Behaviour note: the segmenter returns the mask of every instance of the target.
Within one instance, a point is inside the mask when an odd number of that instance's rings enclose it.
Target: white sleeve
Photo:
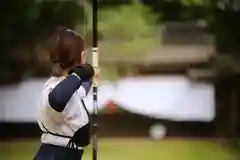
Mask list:
[[[80,99],[84,99],[87,95],[87,93],[83,86],[80,86],[78,90],[77,91]]]

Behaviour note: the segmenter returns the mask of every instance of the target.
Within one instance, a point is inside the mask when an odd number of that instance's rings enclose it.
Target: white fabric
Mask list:
[[[86,94],[81,87],[75,92],[68,102],[66,106],[62,112],[60,113],[51,108],[49,104],[48,97],[49,93],[57,84],[63,80],[63,77],[55,78],[57,77],[51,77],[46,83],[43,88],[42,94],[40,100],[38,112],[38,123],[40,127],[43,131],[45,131],[49,130],[50,132],[68,136],[73,136],[76,131],[80,128],[87,124],[89,120],[87,113],[82,104],[81,99],[85,97]],[[44,143],[59,145],[66,146],[69,139],[65,138],[61,138],[48,134],[44,134],[41,138],[41,142]],[[47,129],[47,130],[42,126],[42,122]]]
[[[212,84],[196,83],[191,82],[187,77],[181,76],[158,76],[156,77],[148,77],[126,78],[119,81],[117,86],[115,95],[113,101],[124,109],[131,112],[155,118],[166,119],[177,121],[212,121],[215,115],[214,93],[214,89]]]

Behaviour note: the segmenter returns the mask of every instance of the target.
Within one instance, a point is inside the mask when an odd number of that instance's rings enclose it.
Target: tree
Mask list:
[[[137,2],[127,5],[122,5],[117,7],[105,8],[99,10],[98,29],[103,38],[100,44],[101,45],[100,50],[100,58],[112,58],[116,60],[119,59],[132,60],[137,57],[141,58],[143,56],[150,53],[158,45],[160,45],[160,34],[161,34],[160,30],[157,26],[157,16],[147,7]],[[88,23],[88,30],[91,29],[91,23]],[[91,16],[88,18],[91,19]],[[91,20],[88,21],[91,22]]]
[[[201,6],[201,7],[206,9],[206,11],[204,17],[207,21],[212,32],[214,33],[215,37],[216,47],[218,52],[224,54],[232,53],[235,54],[239,54],[240,52],[240,33],[239,29],[240,25],[240,18],[239,20],[240,12],[240,1],[238,0],[181,0],[184,5],[193,6]]]
[[[34,57],[34,49],[35,45],[45,39],[55,26],[59,25],[63,25],[67,27],[73,28],[76,24],[83,23],[84,18],[83,7],[77,4],[77,0],[67,1],[61,1],[57,0],[45,1],[26,0],[22,1],[16,0],[2,0],[0,7],[1,12],[0,19],[1,23],[0,28],[0,41],[1,57],[0,70],[1,74],[0,76],[0,80],[8,82],[14,77],[14,79],[20,79],[23,73],[28,72],[30,68],[34,68],[35,64]]]

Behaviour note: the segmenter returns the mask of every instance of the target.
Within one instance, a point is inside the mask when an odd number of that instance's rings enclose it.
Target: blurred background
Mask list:
[[[240,65],[239,61],[240,43],[240,0],[234,0],[99,0],[98,23],[100,56],[99,58],[101,70],[99,89],[99,115],[98,119],[99,127],[98,133],[99,139],[99,160],[177,160],[235,160],[239,158],[240,110]],[[51,67],[45,47],[46,39],[54,28],[59,25],[68,27],[75,30],[84,36],[91,47],[91,0],[0,0],[0,48],[1,52],[0,79],[0,160],[29,160],[35,155],[40,144],[40,131],[36,122],[36,110],[41,90],[51,71]],[[91,92],[85,100],[89,111],[92,111],[92,96]],[[91,160],[91,147],[87,147],[83,160]],[[87,61],[91,63],[91,53],[87,47]]]

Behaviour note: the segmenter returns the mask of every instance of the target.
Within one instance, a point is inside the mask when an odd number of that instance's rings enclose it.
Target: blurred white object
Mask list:
[[[0,88],[0,107],[1,105],[0,121],[15,122],[34,122],[36,121],[37,113],[37,106],[42,89],[43,86],[47,79],[30,79],[32,80],[27,80],[22,82],[18,84],[6,86]],[[105,103],[110,100],[111,96],[114,95],[114,86],[109,82],[105,82],[105,81],[101,83],[100,82],[98,97],[98,103],[99,109],[103,108]],[[92,110],[92,103],[93,103],[91,91],[90,91],[89,95],[84,100],[87,108],[88,108],[91,113]]]
[[[127,110],[134,113],[148,116],[154,118],[165,119],[177,121],[213,121],[215,114],[214,91],[213,85],[201,83],[197,82],[197,83],[192,82],[187,78],[183,76],[157,76],[155,77],[149,77],[127,78],[123,79],[119,81],[113,101],[118,105]]]
[[[3,117],[1,117],[0,116],[1,120],[11,122],[11,121],[22,122],[36,121],[36,115],[37,104],[41,93],[42,87],[45,83],[45,79],[35,79],[28,81],[24,81],[20,83],[3,87],[0,88],[0,100],[1,104],[0,104],[4,109],[4,113]]]
[[[212,84],[208,84],[197,82],[192,82],[187,78],[183,76],[157,76],[155,77],[147,77],[127,78],[121,79],[115,87],[112,82],[106,81],[100,82],[98,96],[98,102],[99,110],[105,107],[105,104],[111,100],[114,103],[120,106],[124,109],[130,112],[158,119],[165,119],[175,121],[210,121],[214,119],[215,115],[214,88]],[[0,121],[29,122],[35,122],[36,118],[37,104],[41,93],[42,87],[47,79],[31,79],[33,80],[24,81],[16,85],[13,85],[0,88]],[[93,109],[92,90],[85,99],[86,107],[91,113]]]
[[[152,125],[149,130],[149,134],[150,138],[155,139],[153,140],[158,140],[163,139],[166,135],[166,127],[163,127],[165,126],[158,124],[154,124],[156,125]]]

